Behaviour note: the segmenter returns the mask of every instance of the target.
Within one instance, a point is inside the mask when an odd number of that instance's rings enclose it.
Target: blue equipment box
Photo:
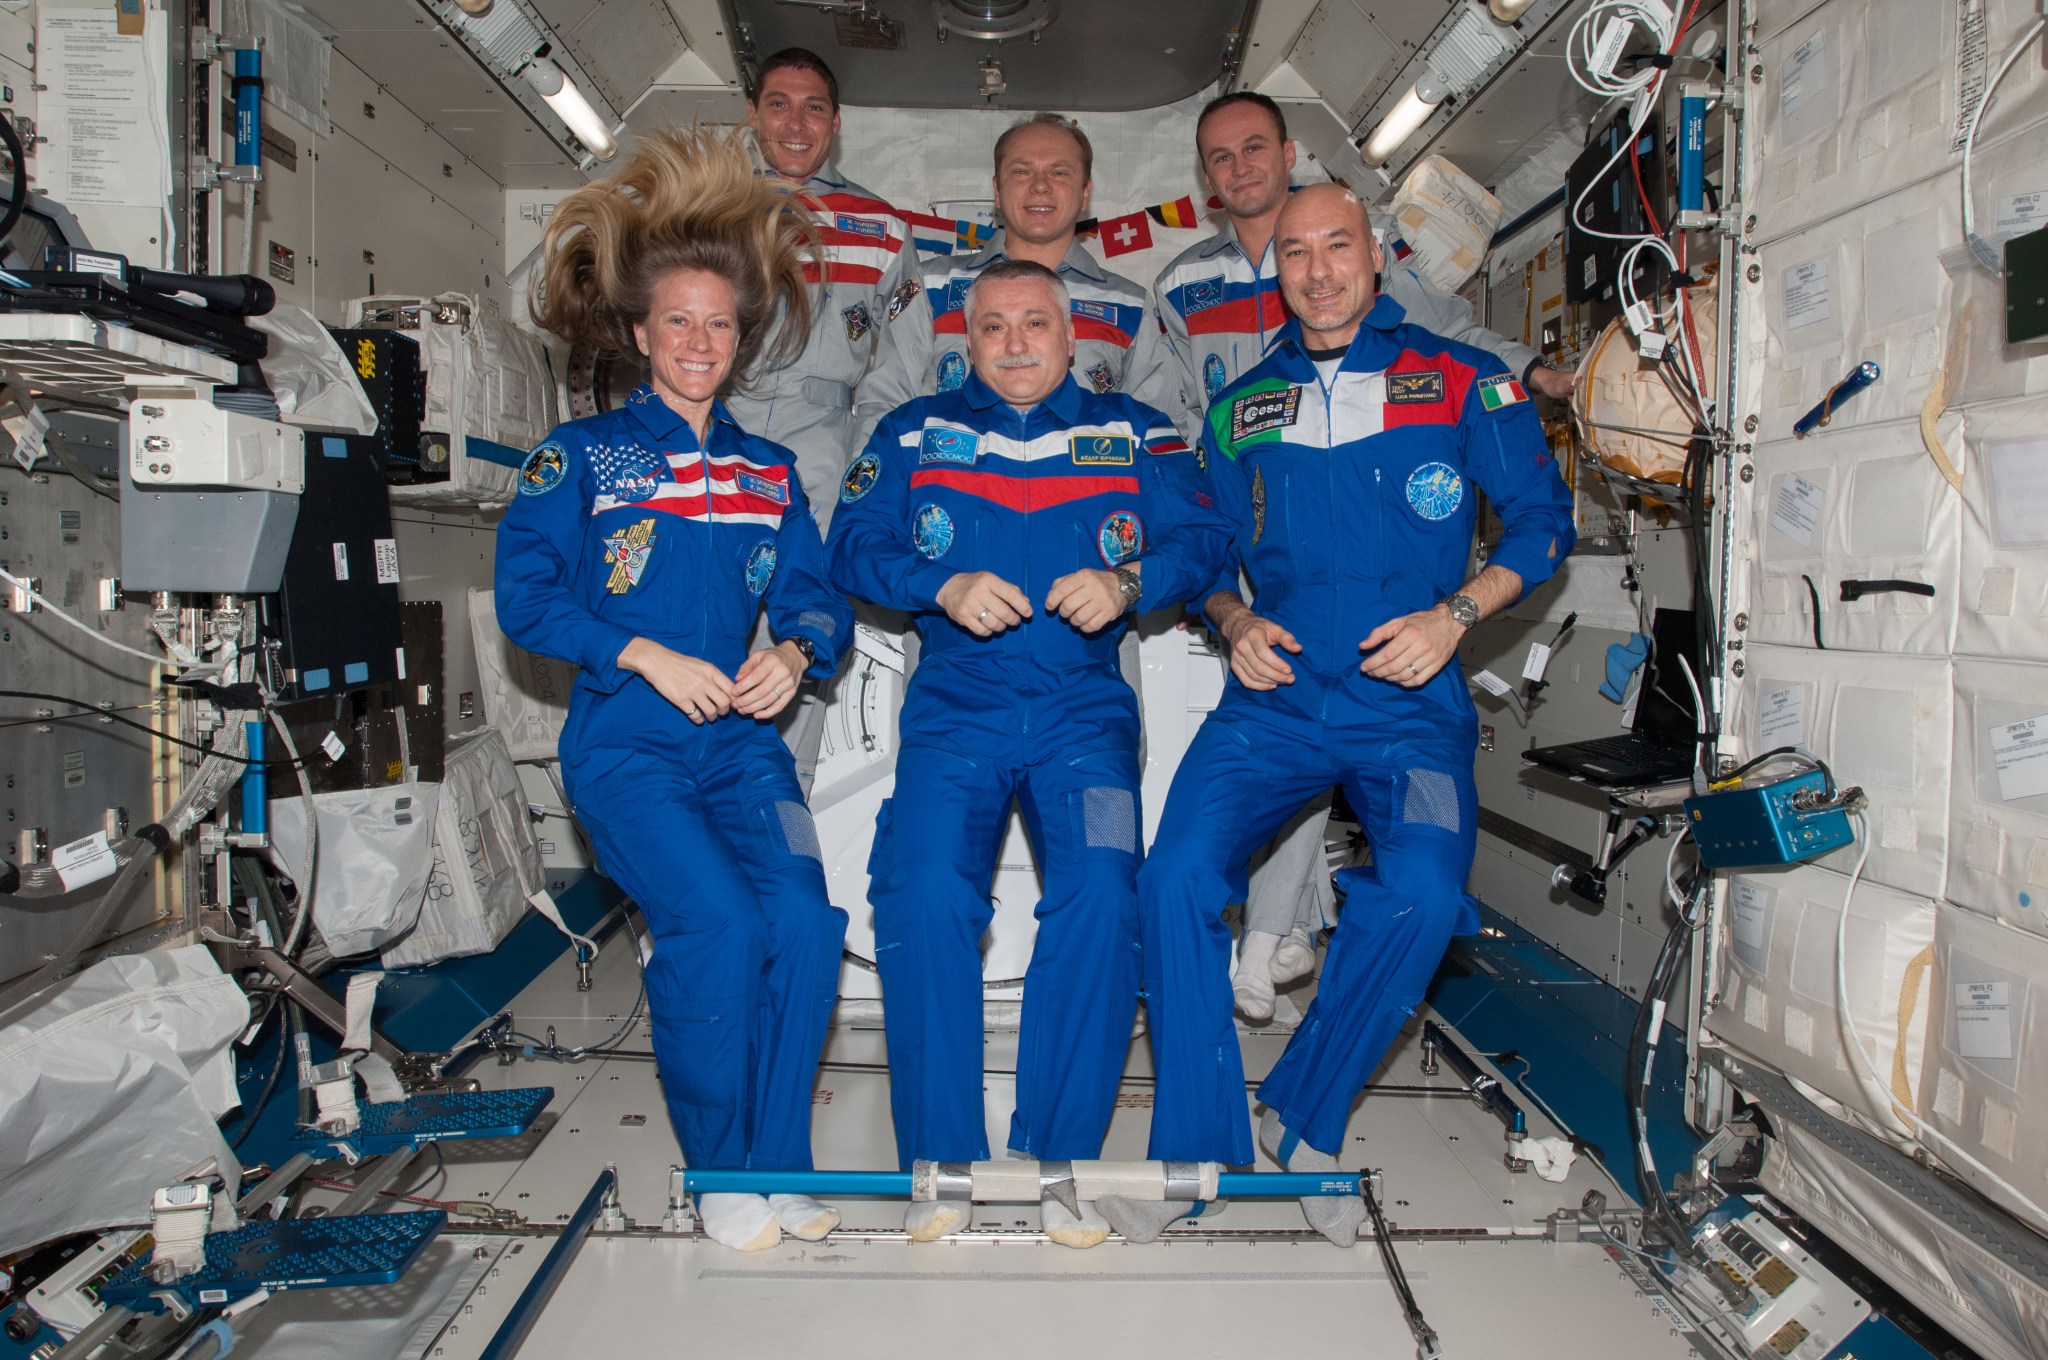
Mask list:
[[[1758,787],[1732,789],[1686,799],[1683,804],[1701,863],[1712,870],[1802,862],[1852,843],[1855,836],[1846,811],[1842,807],[1800,808],[1801,795],[1812,801],[1827,796],[1827,778],[1817,769]]]

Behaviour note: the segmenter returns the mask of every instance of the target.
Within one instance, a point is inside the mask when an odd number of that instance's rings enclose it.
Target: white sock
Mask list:
[[[1366,1216],[1363,1198],[1355,1196],[1309,1197],[1300,1199],[1304,1215],[1310,1225],[1334,1244],[1343,1247],[1355,1246],[1359,1228]],[[1262,1114],[1258,1136],[1260,1147],[1286,1171],[1337,1171],[1341,1169],[1336,1158],[1298,1139],[1287,1158],[1280,1157],[1280,1150],[1289,1132],[1282,1124],[1276,1111],[1269,1108]]]
[[[840,1212],[808,1196],[799,1194],[776,1194],[768,1197],[768,1204],[783,1231],[803,1241],[817,1242],[826,1237],[840,1222]]]
[[[1205,1203],[1139,1200],[1122,1197],[1105,1197],[1094,1202],[1096,1208],[1128,1242],[1140,1244],[1152,1243],[1172,1223],[1188,1217],[1215,1218],[1229,1203],[1221,1199]]]
[[[1059,1245],[1079,1249],[1091,1248],[1103,1242],[1110,1231],[1110,1224],[1092,1201],[1080,1201],[1080,1215],[1075,1215],[1056,1199],[1048,1198],[1042,1202],[1042,1225],[1048,1237]]]
[[[931,1242],[956,1231],[965,1226],[970,1211],[967,1201],[936,1200],[910,1202],[905,1215],[905,1229],[913,1242]]]
[[[780,1241],[780,1227],[767,1199],[757,1194],[706,1193],[698,1196],[697,1206],[706,1234],[721,1245],[740,1251],[759,1251],[775,1247]]]
[[[1314,933],[1305,926],[1297,925],[1279,944],[1271,958],[1269,969],[1272,982],[1277,985],[1283,985],[1309,975],[1314,971],[1316,964]]]
[[[1268,932],[1245,930],[1241,935],[1236,966],[1233,973],[1233,992],[1236,1009],[1248,1020],[1255,1022],[1270,1020],[1274,1014],[1275,994],[1271,972],[1274,953],[1282,937]]]

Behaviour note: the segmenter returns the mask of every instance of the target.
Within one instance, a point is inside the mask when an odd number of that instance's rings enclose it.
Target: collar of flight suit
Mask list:
[[[1404,348],[1392,333],[1406,323],[1405,310],[1389,295],[1381,293],[1361,321],[1359,329],[1339,365],[1338,373],[1385,371]],[[1292,382],[1313,383],[1319,378],[1313,361],[1307,356],[1300,319],[1291,316],[1276,335],[1268,354],[1278,366],[1282,375]]]
[[[1064,273],[1071,271],[1096,282],[1106,281],[1108,274],[1106,269],[1095,261],[1076,234],[1057,272]],[[990,245],[982,251],[961,261],[962,266],[977,273],[984,268],[1012,257],[1007,250],[1007,232],[999,228]]]
[[[722,424],[731,427],[736,435],[740,428],[721,400],[713,399],[706,438],[700,446],[694,429],[683,415],[675,410],[650,384],[642,383],[627,399],[627,408],[644,431],[654,440],[668,442],[687,440],[689,446],[678,451],[691,452],[707,447],[718,439],[717,427]]]
[[[802,187],[811,190],[814,186],[831,191],[847,189],[849,182],[839,169],[834,158],[829,155],[826,159],[811,176],[805,180]]]
[[[1063,377],[1059,385],[1036,405],[1023,413],[1021,418],[1028,421],[1033,412],[1046,407],[1063,425],[1070,426],[1080,422],[1081,393],[1070,372]],[[960,390],[970,409],[983,413],[1008,402],[982,379],[978,372],[971,372]]]

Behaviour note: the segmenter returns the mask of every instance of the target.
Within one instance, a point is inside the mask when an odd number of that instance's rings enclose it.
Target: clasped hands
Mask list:
[[[757,719],[772,719],[794,699],[807,665],[800,650],[788,641],[752,653],[731,678],[709,663],[644,638],[636,638],[619,653],[618,666],[639,675],[698,726],[730,713]]]
[[[1442,606],[1394,618],[1376,628],[1359,644],[1361,673],[1406,688],[1420,688],[1450,661],[1465,630]],[[1303,646],[1289,630],[1241,605],[1228,613],[1218,627],[1229,646],[1229,662],[1234,676],[1248,689],[1268,691],[1294,681],[1294,672],[1283,654],[1300,654]]]
[[[939,588],[935,599],[951,620],[977,637],[990,638],[1022,623],[1033,616],[1033,604],[1018,587],[989,571],[957,573]],[[1054,580],[1043,607],[1083,632],[1095,632],[1107,626],[1124,613],[1127,607],[1119,577],[1115,571],[1083,568]]]

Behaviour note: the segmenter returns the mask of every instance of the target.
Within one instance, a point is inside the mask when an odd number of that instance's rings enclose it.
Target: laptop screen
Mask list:
[[[1697,651],[1697,624],[1694,610],[1658,608],[1653,621],[1652,648],[1632,730],[1643,737],[1688,739],[1697,732],[1694,696],[1678,659],[1684,656],[1692,666],[1695,679],[1704,675]]]

